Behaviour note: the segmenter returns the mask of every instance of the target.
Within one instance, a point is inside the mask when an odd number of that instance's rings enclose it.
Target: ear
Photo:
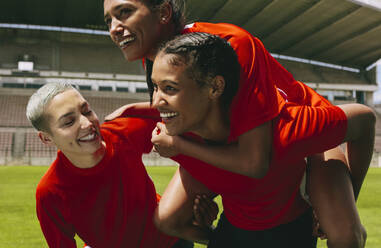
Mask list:
[[[173,13],[172,6],[168,1],[165,1],[160,7],[160,23],[163,24],[168,24],[170,21],[172,17],[172,11]]]
[[[51,137],[48,133],[41,131],[39,131],[38,134],[38,136],[43,143],[49,146],[55,146],[55,145]]]
[[[218,75],[212,80],[210,89],[209,94],[210,98],[213,99],[217,99],[223,94],[225,87],[225,82],[224,77]]]

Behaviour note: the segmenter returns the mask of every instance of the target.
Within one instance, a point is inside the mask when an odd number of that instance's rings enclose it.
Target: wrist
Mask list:
[[[184,139],[182,137],[175,135],[177,136],[173,136],[172,143],[172,145],[178,153],[183,153],[183,148],[182,150]]]

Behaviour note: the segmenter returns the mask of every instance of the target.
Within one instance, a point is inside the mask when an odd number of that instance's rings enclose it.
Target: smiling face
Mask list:
[[[127,60],[132,61],[146,57],[153,58],[156,52],[156,48],[162,38],[161,37],[163,30],[161,20],[159,14],[153,11],[141,0],[104,0],[104,15],[105,21],[109,28],[110,36],[113,41],[121,50]]]
[[[205,138],[213,108],[215,105],[210,97],[210,88],[206,84],[202,87],[197,84],[193,79],[189,78],[187,71],[186,73],[187,66],[183,64],[177,65],[170,63],[171,58],[177,55],[159,53],[155,60],[153,67],[152,78],[154,85],[153,102],[153,106],[159,110],[162,119],[166,126],[169,135],[178,135],[187,132],[193,132]]]
[[[62,151],[73,164],[85,160],[90,161],[99,155],[99,151],[104,150],[102,140],[100,133],[100,128],[99,121],[95,113],[91,110],[89,105],[79,92],[75,90],[67,90],[57,95],[51,99],[44,109],[44,113],[49,131],[45,132],[40,132],[40,137],[43,142],[55,146]]]

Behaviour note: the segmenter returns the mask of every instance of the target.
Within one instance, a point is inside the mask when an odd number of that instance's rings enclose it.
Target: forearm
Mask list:
[[[205,144],[198,143],[180,137],[177,141],[177,146],[180,153],[188,156],[196,158],[214,166],[232,172],[250,177],[257,178],[263,177],[267,171],[268,163],[264,157],[258,156],[258,161],[251,160],[249,155],[244,149],[240,149],[239,144],[237,143],[226,145],[213,146]],[[252,154],[257,152],[259,151],[251,151]]]
[[[372,110],[364,105],[358,104],[348,104],[339,106],[345,113],[347,117],[347,129],[345,139],[344,141],[347,142],[347,157],[349,166],[351,171],[351,175],[355,198],[357,199],[359,193],[370,164],[372,158],[374,145],[375,133],[375,116]]]
[[[210,232],[209,228],[203,228],[203,226],[195,226],[193,223],[193,206],[196,195],[205,195],[212,198],[216,195],[209,190],[202,184],[196,180],[184,169],[180,167],[172,178],[165,191],[154,214],[154,222],[158,229],[167,234],[189,240],[206,243],[209,238]]]
[[[203,228],[193,225],[190,220],[186,223],[181,222],[183,221],[169,223],[168,220],[164,223],[164,222],[157,219],[156,218],[155,223],[158,229],[168,235],[200,243],[207,244],[209,240],[212,230],[212,229]]]
[[[360,191],[366,175],[370,165],[371,158],[371,154],[367,154],[366,150],[370,151],[374,147],[370,147],[368,143],[363,144],[355,142],[348,142],[347,147],[347,155],[348,161],[350,168],[353,188],[355,199],[357,200]],[[362,153],[360,149],[362,149]]]
[[[134,117],[155,118],[159,118],[159,114],[157,110],[154,108],[152,108],[150,102],[140,102],[136,103],[133,103],[125,105],[119,108],[110,114],[105,117],[105,121],[109,121],[119,117]]]

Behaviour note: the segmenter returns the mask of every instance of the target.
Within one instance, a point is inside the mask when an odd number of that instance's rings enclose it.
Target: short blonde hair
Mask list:
[[[50,101],[52,99],[57,95],[68,90],[76,90],[71,84],[63,82],[59,83],[49,83],[43,86],[36,91],[30,98],[27,105],[26,111],[26,115],[28,119],[36,130],[49,132],[49,127],[46,122],[46,116],[44,115],[44,111],[46,106]]]

